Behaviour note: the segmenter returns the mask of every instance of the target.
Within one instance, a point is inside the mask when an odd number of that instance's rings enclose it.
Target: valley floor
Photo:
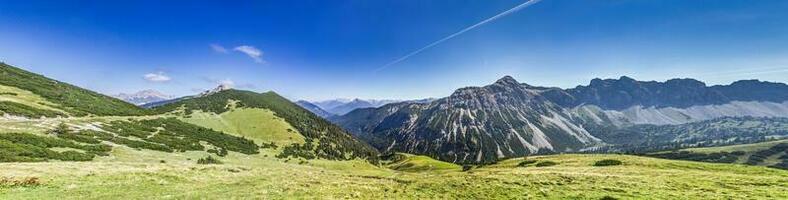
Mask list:
[[[407,172],[371,165],[361,161],[341,161],[311,160],[303,163],[293,160],[286,162],[273,157],[273,151],[251,156],[233,153],[221,159],[225,164],[213,165],[199,165],[193,161],[204,156],[206,152],[167,153],[116,147],[111,156],[87,162],[0,163],[0,191],[0,199],[237,199],[296,199],[309,198],[332,199],[344,198],[359,199],[597,199],[605,197],[630,199],[788,199],[788,171],[756,166],[691,162],[621,155],[563,155],[528,157],[538,162],[551,161],[558,163],[553,166],[538,167],[532,164],[525,167],[517,166],[523,159],[513,159],[463,172],[460,167],[414,157],[396,166],[411,166]],[[593,166],[594,162],[604,159],[622,160],[623,165],[601,167]],[[23,184],[14,184],[34,177],[39,180]]]

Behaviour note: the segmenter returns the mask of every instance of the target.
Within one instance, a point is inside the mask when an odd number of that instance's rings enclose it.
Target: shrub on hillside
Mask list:
[[[23,116],[26,117],[31,118],[50,117],[65,116],[65,114],[56,111],[40,109],[36,108],[23,104],[7,101],[0,101],[0,115],[4,113],[11,115]]]
[[[622,163],[621,161],[613,159],[604,159],[602,160],[597,161],[592,165],[597,166],[612,166],[621,165]]]
[[[209,155],[210,156],[206,156],[208,157],[198,159],[197,163],[200,164],[221,164],[223,163],[219,160]]]
[[[525,160],[519,163],[518,164],[517,166],[520,167],[527,167],[525,166],[538,162],[535,160]]]
[[[538,163],[534,166],[539,167],[545,167],[558,165],[558,163],[557,162],[549,161],[542,161]]]

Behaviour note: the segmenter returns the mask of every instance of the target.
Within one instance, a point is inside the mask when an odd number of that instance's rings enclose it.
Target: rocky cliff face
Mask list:
[[[754,81],[741,81],[725,86],[707,86],[702,82],[690,79],[675,79],[664,82],[644,82],[625,77],[618,79],[593,79],[589,85],[566,89],[530,86],[507,76],[488,86],[460,88],[450,96],[425,103],[409,102],[389,104],[379,108],[358,109],[342,116],[332,117],[331,120],[383,151],[394,151],[428,155],[443,160],[458,163],[482,163],[493,162],[501,158],[522,156],[537,153],[583,151],[612,145],[598,138],[610,138],[609,133],[615,130],[638,125],[674,125],[726,117],[788,117],[788,88],[785,84]],[[664,137],[656,142],[668,142],[673,139]],[[634,137],[638,133],[627,133]]]
[[[754,80],[737,81],[730,85],[720,85],[708,87],[705,83],[692,79],[672,79],[665,82],[647,81],[637,81],[631,78],[624,76],[619,79],[593,79],[588,86],[579,86],[568,90],[554,89],[544,96],[565,107],[572,107],[589,104],[598,106],[606,110],[622,110],[636,106],[662,108],[666,107],[683,108],[704,105],[718,105],[736,101],[767,101],[780,103],[788,99],[788,85],[780,83],[763,82]]]
[[[567,110],[549,101],[535,91],[507,76],[488,86],[461,88],[448,97],[435,100],[428,104],[410,103],[393,104],[376,109],[357,110],[335,120],[351,131],[360,135],[379,149],[423,154],[458,163],[477,163],[492,162],[501,158],[518,156],[545,151],[572,151],[601,141],[582,128],[575,125]]]

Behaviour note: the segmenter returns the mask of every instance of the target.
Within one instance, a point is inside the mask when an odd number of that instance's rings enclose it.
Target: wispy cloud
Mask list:
[[[221,79],[217,79],[209,77],[203,77],[202,79],[205,81],[213,84],[227,86],[231,88],[250,89],[255,89],[258,87],[257,86],[251,83],[237,83],[233,80],[229,78]]]
[[[244,45],[236,47],[232,50],[238,51],[245,54],[251,58],[257,63],[261,63],[263,62],[262,58],[263,52],[260,50],[252,46]]]
[[[157,72],[155,73],[149,73],[144,75],[143,78],[148,81],[151,82],[167,82],[171,80],[172,79],[163,72]]]
[[[226,86],[231,88],[235,87],[235,82],[229,79],[224,79],[222,80],[221,80],[217,82],[219,85]]]
[[[209,45],[210,47],[214,52],[221,53],[225,54],[228,53],[228,50],[222,46],[217,44],[211,44]]]
[[[510,9],[477,23],[459,31],[427,45],[395,60],[384,65],[376,69],[375,71],[379,71],[384,69],[388,67],[399,63],[430,48],[462,34],[466,32],[488,23],[508,15],[519,11],[525,8],[537,3],[542,0],[529,0],[526,2],[518,5]]]

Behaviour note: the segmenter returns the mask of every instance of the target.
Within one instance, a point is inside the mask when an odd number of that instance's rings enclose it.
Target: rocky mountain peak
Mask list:
[[[512,77],[507,75],[497,80],[495,83],[496,84],[508,86],[516,86],[520,85],[520,83]]]
[[[174,97],[164,94],[158,91],[150,89],[146,89],[141,91],[129,94],[125,93],[115,94],[117,95],[111,95],[114,97],[136,105],[140,105],[153,102],[171,99]]]
[[[206,96],[217,93],[223,91],[232,89],[232,87],[230,85],[226,84],[221,84],[216,87],[216,88],[209,90],[207,90],[197,95],[201,97]]]

